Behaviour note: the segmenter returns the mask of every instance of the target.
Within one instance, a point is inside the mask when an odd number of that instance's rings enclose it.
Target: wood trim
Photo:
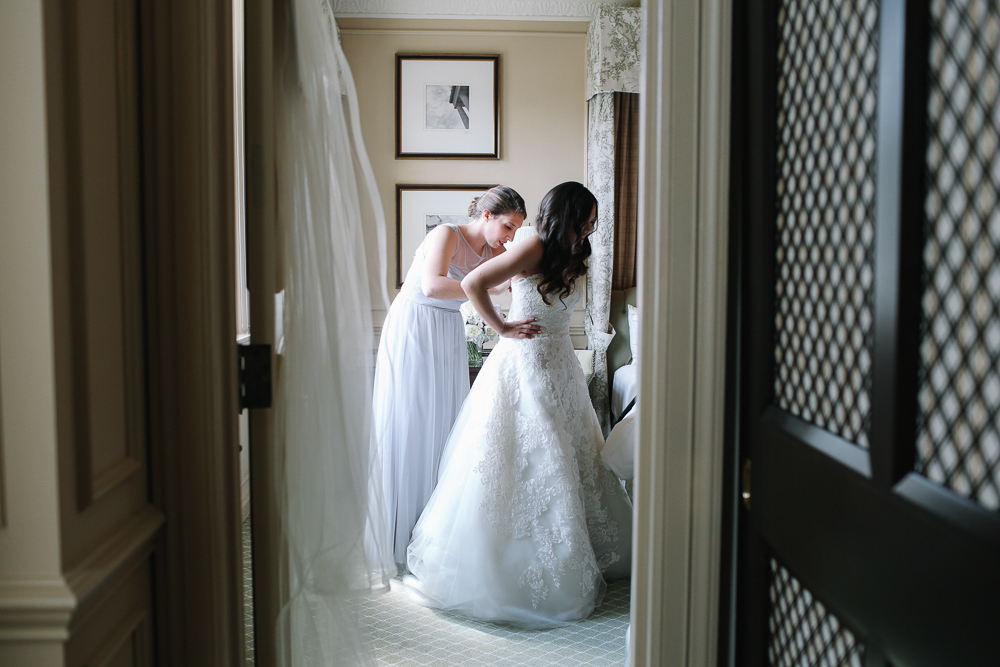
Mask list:
[[[64,133],[64,166],[53,180],[60,181],[65,189],[65,235],[53,233],[53,239],[62,242],[57,253],[65,258],[66,278],[61,286],[67,291],[66,330],[68,335],[66,364],[69,380],[66,387],[70,416],[70,430],[75,457],[77,511],[85,510],[93,501],[92,483],[91,404],[89,389],[89,334],[87,326],[87,274],[85,260],[84,200],[82,181],[83,165],[79,75],[77,69],[79,48],[77,6],[67,2],[60,11],[53,9],[53,14],[61,15],[55,23],[63,46],[60,66],[52,70],[61,79],[49,86],[49,90],[58,89],[62,90],[64,114],[61,119]]]
[[[75,597],[65,581],[60,580],[42,581],[0,582],[0,641],[63,641],[69,638],[68,624],[76,604]]]
[[[144,510],[119,532],[104,542],[103,545],[65,574],[66,581],[76,600],[76,607],[72,621],[72,626],[78,626],[93,612],[101,607],[101,602],[140,564],[153,552],[154,540],[165,519],[163,514],[151,505]]]
[[[644,359],[640,376],[640,409],[640,424],[633,575],[633,665],[713,665],[718,663],[719,585],[721,566],[728,248],[729,103],[731,1],[727,0],[660,0],[644,5],[645,19],[640,237],[639,300],[642,320],[663,323],[660,327],[642,326]]]
[[[395,60],[395,121],[395,159],[481,160],[500,160],[500,128],[501,124],[500,85],[500,54],[460,54],[438,53],[397,53]],[[402,65],[404,60],[417,61],[493,61],[493,148],[492,153],[404,152],[402,148]]]
[[[141,463],[130,455],[121,459],[113,465],[93,477],[90,485],[92,493],[91,501],[95,501],[129,479],[134,474],[144,469]],[[136,443],[129,441],[129,449],[135,447]]]
[[[93,655],[85,661],[84,667],[107,667],[116,656],[125,643],[136,635],[141,626],[147,624],[146,609],[137,606],[127,617],[123,622],[116,627],[111,637],[95,651]],[[140,664],[135,654],[138,647],[133,643],[133,664]]]
[[[240,568],[239,481],[235,336],[235,231],[232,3],[203,0],[175,0],[169,3],[140,0],[142,109],[145,242],[145,292],[147,307],[148,424],[151,499],[166,517],[153,566],[157,657],[160,664],[196,667],[240,664],[243,660],[243,594]]]
[[[2,376],[0,376],[0,531],[7,527],[7,510],[5,478],[6,477],[5,468],[4,436],[3,421],[3,385]]]
[[[275,351],[275,296],[279,283],[282,241],[277,231],[276,208],[274,75],[276,50],[280,47],[275,35],[283,35],[282,14],[271,0],[246,0],[244,9],[245,37],[244,102],[246,162],[248,189],[246,220],[247,263],[254,268],[248,274],[253,343],[271,344]],[[253,579],[255,643],[255,661],[261,665],[279,665],[276,630],[287,582],[283,575],[280,526],[277,491],[273,474],[275,433],[273,410],[249,410]],[[275,367],[280,372],[279,359],[275,356]]]
[[[68,169],[65,174],[69,202],[65,253],[69,270],[69,344],[72,349],[70,365],[72,426],[75,460],[76,505],[79,512],[87,509],[99,498],[127,480],[143,466],[145,441],[143,332],[140,316],[142,312],[142,279],[140,181],[136,92],[138,71],[135,5],[129,0],[115,0],[116,103],[118,111],[119,178],[120,294],[122,328],[125,407],[125,456],[106,470],[95,471],[93,461],[93,434],[91,430],[91,410],[86,278],[87,270],[84,248],[83,194],[81,188],[82,168],[78,70],[75,65],[79,46],[77,8],[66,5],[61,27],[64,42],[62,75],[66,96],[66,147]]]
[[[139,40],[135,0],[116,0],[116,29],[118,102],[119,114],[119,166],[121,271],[123,327],[122,331],[124,383],[126,456],[110,468],[96,473],[92,483],[93,501],[129,480],[132,475],[144,469],[146,438],[145,405],[145,381],[142,278],[142,215],[141,204],[138,58]]]

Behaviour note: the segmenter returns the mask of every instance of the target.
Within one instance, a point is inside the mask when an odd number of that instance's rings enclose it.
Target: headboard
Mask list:
[[[607,350],[608,380],[609,387],[615,371],[622,366],[628,364],[631,359],[631,352],[629,342],[630,331],[629,330],[626,305],[636,305],[637,289],[633,287],[626,290],[612,290],[609,320],[616,333]]]

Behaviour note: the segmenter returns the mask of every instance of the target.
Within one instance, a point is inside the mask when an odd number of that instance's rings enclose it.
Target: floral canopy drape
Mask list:
[[[615,333],[609,322],[614,245],[615,135],[613,92],[638,93],[640,72],[639,61],[639,44],[641,13],[639,8],[603,5],[588,29],[586,96],[588,100],[588,186],[598,199],[599,223],[591,238],[592,252],[587,279],[587,303],[585,325],[589,347],[595,351],[594,378],[590,385],[590,394],[606,437],[611,425],[609,385],[606,351]]]

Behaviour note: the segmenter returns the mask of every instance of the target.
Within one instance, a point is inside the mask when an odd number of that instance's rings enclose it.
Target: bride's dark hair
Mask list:
[[[590,241],[584,236],[584,230],[597,204],[596,197],[581,183],[571,181],[560,184],[549,191],[541,201],[535,223],[543,246],[543,256],[540,263],[542,277],[536,288],[546,304],[550,304],[548,296],[555,295],[561,300],[570,295],[574,289],[578,278],[587,272],[585,261],[591,254]],[[595,229],[597,224],[596,216],[594,222]]]

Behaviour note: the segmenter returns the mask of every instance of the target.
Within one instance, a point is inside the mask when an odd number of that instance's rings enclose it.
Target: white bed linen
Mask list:
[[[637,408],[633,408],[624,418],[613,427],[600,454],[602,462],[620,478],[624,480],[631,480],[634,476],[634,469],[635,451],[638,432]]]
[[[634,363],[620,367],[615,373],[612,382],[612,398],[611,402],[612,418],[616,419],[637,394],[637,367]]]

